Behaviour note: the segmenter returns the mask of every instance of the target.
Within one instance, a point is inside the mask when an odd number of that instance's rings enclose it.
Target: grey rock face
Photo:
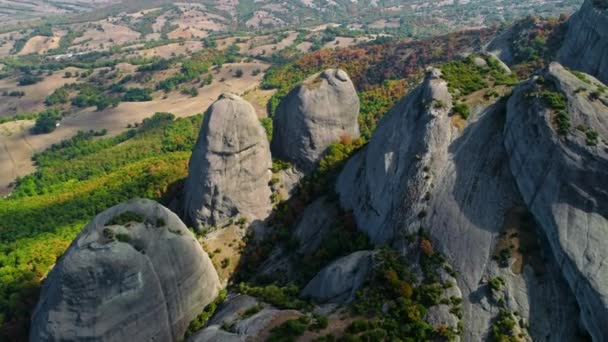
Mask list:
[[[445,81],[441,79],[439,70],[433,70],[422,85],[396,104],[380,122],[368,146],[348,162],[338,180],[337,188],[342,206],[346,209],[353,210],[359,226],[366,232],[374,243],[384,243],[394,238],[397,221],[402,226],[418,220],[417,216],[423,208],[425,195],[431,190],[431,181],[424,170],[424,165],[439,164],[447,159],[447,150],[438,147],[447,145],[452,135],[452,129],[448,116],[452,106],[452,101]],[[404,204],[409,207],[404,210]]]
[[[568,31],[566,37],[558,54],[558,61],[568,67],[588,73],[595,76],[602,81],[608,83],[608,9],[602,9],[595,7],[592,0],[585,0],[580,10],[571,17],[568,24]]]
[[[330,144],[338,141],[344,136],[348,136],[354,139],[359,137],[359,128],[357,119],[360,107],[358,96],[351,80],[343,70],[331,69],[312,76],[292,90],[280,104],[275,112],[273,127],[272,152],[274,156],[291,162],[304,172],[311,172]]]
[[[198,230],[211,226],[218,227],[226,224],[231,218],[242,217],[247,218],[249,222],[265,219],[271,210],[269,181],[271,176],[270,170],[272,163],[266,134],[257,117],[254,108],[246,101],[236,95],[225,94],[208,109],[189,164],[189,175],[185,186],[184,207],[186,217]]]
[[[134,200],[111,208],[100,214],[81,232],[51,272],[43,285],[41,297],[33,315],[30,341],[60,340],[65,341],[176,341],[181,339],[190,321],[197,315],[217,296],[220,286],[217,274],[209,258],[194,237],[177,216],[158,203],[148,200]],[[124,213],[137,214],[144,222],[119,222],[109,226],[110,220]]]
[[[345,302],[354,298],[355,293],[365,282],[373,268],[374,251],[359,251],[339,259],[333,262],[318,273],[306,286],[302,291],[301,296],[311,298],[320,302]]]
[[[604,245],[608,239],[608,197],[606,180],[608,176],[608,154],[605,144],[600,140],[597,146],[587,146],[584,133],[572,129],[567,138],[560,137],[556,132],[552,120],[553,113],[537,98],[527,96],[535,84],[531,81],[518,87],[509,101],[505,131],[505,145],[509,155],[510,168],[515,176],[518,187],[529,209],[540,223],[557,261],[581,308],[582,321],[595,340],[608,340],[608,268],[605,263],[608,253]],[[582,126],[597,132],[601,138],[608,136],[608,109],[601,100],[590,100],[588,92],[577,89],[594,87],[580,80],[558,64],[552,63],[545,78],[556,86],[568,99],[568,112],[572,127]],[[592,84],[598,84],[597,80],[587,76]]]
[[[483,340],[498,310],[485,303],[485,294],[479,283],[493,267],[492,254],[510,208],[525,206],[508,163],[508,156],[504,144],[505,102],[498,102],[490,105],[468,120],[467,126],[461,133],[452,125],[449,113],[452,103],[445,81],[441,79],[439,70],[433,70],[423,84],[398,103],[381,121],[368,146],[348,161],[338,180],[337,188],[343,208],[352,210],[358,224],[376,244],[390,243],[406,255],[408,249],[403,235],[414,233],[423,228],[431,237],[435,248],[446,256],[458,275],[458,285],[464,299],[464,340]],[[563,280],[545,277],[546,285],[522,295],[521,302],[534,302],[533,315],[540,308],[564,307],[570,304]],[[534,318],[563,328],[569,335],[576,329],[570,329],[576,322],[566,320],[563,310],[545,311]],[[534,275],[515,276],[525,284],[538,283],[537,279],[523,279]],[[534,330],[539,334],[533,338],[544,338],[551,328]],[[519,303],[518,312],[524,312]]]
[[[317,250],[333,227],[338,216],[338,209],[335,204],[330,202],[324,196],[307,207],[303,214],[294,231],[295,236],[299,242],[298,253],[302,255],[311,255]]]

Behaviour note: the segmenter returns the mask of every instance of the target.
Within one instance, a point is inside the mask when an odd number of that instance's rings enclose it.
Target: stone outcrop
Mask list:
[[[565,66],[588,73],[595,76],[603,82],[608,83],[608,7],[601,8],[593,2],[601,2],[597,0],[585,0],[580,10],[571,17],[568,24],[568,30],[564,41],[561,48],[558,53],[558,61]]]
[[[458,275],[458,287],[462,292],[464,311],[462,320],[464,324],[463,340],[484,340],[498,311],[498,307],[485,303],[486,292],[480,284],[497,265],[492,259],[496,244],[511,208],[525,206],[508,163],[503,134],[506,105],[504,101],[489,103],[468,120],[467,126],[462,132],[452,124],[451,110],[452,100],[439,70],[432,70],[422,84],[399,102],[381,120],[368,146],[350,159],[339,177],[336,188],[344,210],[352,210],[358,224],[376,244],[390,244],[406,253],[408,249],[406,236],[422,229],[429,234],[436,249],[446,256]],[[544,315],[536,315],[536,319],[551,323],[554,340],[559,336],[572,336],[577,322],[567,321],[565,313],[571,294],[561,278],[545,276],[542,281],[547,283],[537,289],[522,292],[513,308],[527,319],[543,308]],[[538,284],[541,278],[532,271],[514,277],[518,285],[506,284],[510,287],[522,289],[522,284]],[[543,324],[541,329],[535,330],[533,338],[544,338],[552,329]],[[535,303],[529,307],[519,303]],[[559,310],[548,310],[557,306]]]
[[[293,89],[278,106],[274,117],[272,147],[273,156],[293,163],[301,170],[307,172],[314,170],[316,164],[322,157],[328,146],[346,136],[355,139],[359,137],[358,115],[360,107],[358,96],[351,80],[343,70],[335,69],[329,69],[321,73],[312,76]]]
[[[185,218],[199,230],[209,227],[219,227],[229,223],[231,219],[245,218],[250,222],[265,219],[270,212],[272,207],[270,200],[271,191],[268,185],[271,177],[270,169],[272,164],[268,142],[265,131],[261,125],[251,104],[236,95],[224,94],[206,112],[203,124],[189,164],[189,175],[185,185],[184,206]]]
[[[505,144],[509,157],[509,164],[526,205],[539,222],[560,268],[579,304],[584,325],[594,339],[599,341],[608,339],[608,266],[604,263],[608,256],[605,244],[608,239],[608,194],[605,190],[608,186],[608,153],[603,137],[608,137],[608,108],[605,94],[596,98],[591,94],[602,84],[591,76],[586,76],[587,82],[581,80],[554,62],[549,68],[542,86],[533,81],[526,82],[518,87],[509,101],[505,130]],[[553,87],[568,98],[568,114],[572,127],[566,137],[557,134],[553,117],[555,113],[536,95],[543,87]],[[596,142],[597,146],[590,146],[588,132],[594,132],[600,137]]]
[[[180,341],[190,322],[209,303],[217,296],[220,286],[217,274],[209,258],[195,238],[175,214],[159,204],[149,200],[134,200],[111,208],[98,215],[79,235],[58,262],[44,282],[40,300],[33,314],[30,341],[80,341],[84,340],[101,341]]]
[[[335,261],[320,271],[306,286],[302,291],[301,296],[312,299],[319,302],[333,302],[337,303],[346,302],[353,299],[357,290],[365,283],[373,269],[373,251],[358,251]]]

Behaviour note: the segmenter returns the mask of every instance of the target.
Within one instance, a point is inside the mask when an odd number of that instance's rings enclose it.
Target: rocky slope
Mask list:
[[[203,124],[189,164],[189,175],[185,185],[185,192],[183,206],[187,220],[199,230],[210,227],[220,227],[234,220],[244,218],[251,222],[265,219],[271,210],[269,181],[271,176],[270,169],[272,165],[269,146],[265,131],[259,121],[252,105],[238,96],[231,94],[224,94],[207,110]]]
[[[604,245],[608,239],[608,196],[606,192],[608,175],[608,150],[602,138],[608,136],[608,103],[606,95],[592,95],[601,84],[589,75],[582,80],[555,63],[549,67],[543,82],[529,81],[518,87],[509,101],[505,130],[505,145],[508,153],[510,167],[526,205],[537,219],[551,247],[553,253],[581,308],[582,320],[588,332],[598,341],[607,339],[608,313],[608,267],[604,264],[608,254]],[[567,114],[572,128],[563,136],[558,135],[555,109],[542,100],[549,88],[564,95],[567,100]],[[593,141],[592,136],[600,136]]]
[[[40,300],[32,319],[30,341],[71,340],[136,341],[176,341],[181,339],[190,322],[218,293],[220,285],[217,274],[209,258],[194,237],[177,216],[164,207],[150,200],[134,200],[111,208],[100,214],[83,230],[50,273],[44,284]]]
[[[389,243],[406,253],[409,249],[406,237],[423,229],[431,236],[433,243],[451,262],[458,275],[458,284],[465,298],[464,305],[464,340],[481,340],[485,338],[499,310],[505,308],[518,313],[526,320],[530,320],[530,334],[533,339],[558,340],[576,333],[576,323],[566,321],[567,316],[578,315],[568,298],[572,296],[560,275],[546,273],[532,267],[531,256],[527,257],[529,264],[517,272],[500,266],[494,259],[506,226],[515,209],[525,206],[508,163],[509,156],[504,146],[505,102],[501,101],[490,103],[460,132],[453,123],[451,115],[452,99],[439,70],[433,70],[422,85],[397,104],[382,120],[368,146],[347,163],[338,181],[337,188],[343,207],[353,210],[358,223],[377,244]],[[502,304],[493,298],[487,285],[488,279],[500,276],[505,282]],[[549,257],[545,257],[548,269],[558,269]],[[541,318],[536,315],[537,310],[544,312]]]
[[[274,157],[280,158],[291,162],[303,171],[308,172],[312,171],[330,144],[339,141],[344,137],[355,139],[359,137],[359,128],[357,119],[360,107],[359,100],[353,84],[349,77],[343,70],[335,69],[328,69],[321,73],[312,76],[293,89],[279,105],[273,120],[273,127],[272,152]]]
[[[572,16],[569,22],[567,35],[558,54],[558,61],[565,66],[594,75],[603,82],[608,83],[608,6],[604,0],[586,0],[579,11]]]

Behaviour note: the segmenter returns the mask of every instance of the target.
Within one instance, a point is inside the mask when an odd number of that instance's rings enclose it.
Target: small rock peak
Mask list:
[[[274,129],[271,148],[274,157],[291,162],[301,171],[307,173],[313,171],[317,163],[324,155],[329,146],[346,136],[355,140],[360,135],[357,117],[361,108],[355,87],[345,71],[338,69],[328,69],[320,73],[311,76],[296,87],[281,101],[273,118]]]
[[[182,207],[186,218],[197,230],[223,226],[238,216],[252,222],[265,219],[272,207],[270,200],[270,189],[268,185],[272,163],[266,132],[262,126],[252,105],[241,97],[228,93],[223,95],[215,102],[208,109],[189,163],[189,173],[186,183]]]
[[[233,93],[228,92],[224,92],[226,93],[222,93],[218,98],[218,101],[226,99],[227,100],[244,101],[244,99],[237,95]]]
[[[426,77],[431,80],[436,79],[441,79],[443,75],[442,76],[442,72],[440,69],[432,67],[430,67],[426,69]]]

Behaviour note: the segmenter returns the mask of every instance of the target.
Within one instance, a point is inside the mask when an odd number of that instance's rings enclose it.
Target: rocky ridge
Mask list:
[[[585,0],[580,10],[572,16],[568,23],[568,31],[561,48],[558,53],[558,61],[565,66],[594,75],[603,82],[608,83],[608,7],[603,0]]]

